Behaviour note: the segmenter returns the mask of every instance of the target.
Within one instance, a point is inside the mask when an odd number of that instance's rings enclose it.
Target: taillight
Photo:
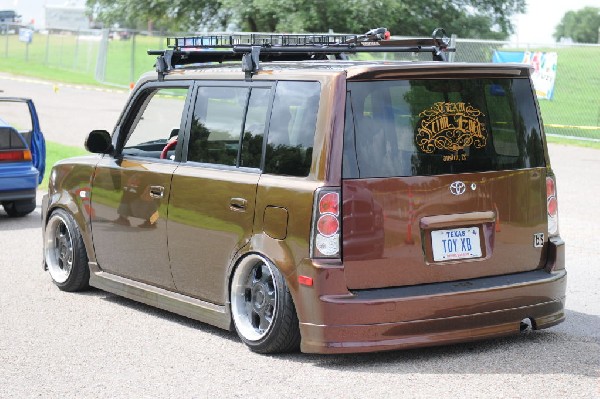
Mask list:
[[[22,149],[20,150],[0,151],[0,162],[6,161],[8,162],[27,161],[32,159],[31,152],[27,149]]]
[[[313,209],[313,218],[311,232],[311,241],[310,254],[312,258],[340,258],[341,249],[340,196],[339,188],[321,188],[316,191]]]
[[[548,230],[549,235],[558,235],[558,207],[556,191],[556,185],[554,179],[551,177],[546,177],[547,201]]]

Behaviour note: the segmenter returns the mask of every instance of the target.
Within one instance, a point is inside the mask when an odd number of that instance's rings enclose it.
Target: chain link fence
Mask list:
[[[29,44],[19,40],[18,29],[0,31],[0,69],[10,71],[21,64],[23,69],[35,69],[43,71],[64,71],[79,78],[79,82],[97,82],[127,88],[143,73],[152,69],[155,60],[145,52],[149,49],[164,49],[167,37],[175,34],[157,35],[146,32],[123,30],[89,30],[83,31],[35,33]],[[515,44],[503,41],[490,41],[453,38],[457,51],[451,57],[452,62],[491,62],[493,51],[532,51],[557,52],[558,58],[553,100],[539,99],[545,129],[547,134],[579,139],[600,141],[600,74],[597,69],[600,64],[600,45],[551,45]],[[403,54],[399,55],[383,55],[387,59],[422,60],[432,59],[430,54]]]
[[[576,44],[566,45],[558,44],[552,45],[516,44],[500,41],[487,41],[463,39],[456,39],[456,49],[455,62],[491,62],[493,51],[506,51],[523,52],[530,51],[553,52],[557,53],[557,67],[553,98],[551,100],[543,99],[539,101],[546,134],[588,140],[600,141],[600,68],[600,44]]]

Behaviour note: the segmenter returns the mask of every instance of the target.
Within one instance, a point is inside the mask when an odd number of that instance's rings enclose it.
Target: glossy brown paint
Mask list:
[[[54,209],[61,208],[67,210],[74,218],[82,234],[89,261],[95,261],[95,254],[93,250],[93,245],[90,222],[90,213],[92,213],[92,208],[90,203],[91,189],[91,182],[96,164],[100,158],[96,155],[86,156],[72,158],[67,161],[59,161],[53,168],[54,171],[49,180],[48,193],[43,197],[42,212],[42,228],[44,232],[46,223],[51,213]]]
[[[346,78],[358,80],[377,78],[507,76],[525,76],[528,68],[461,64],[387,64],[315,63],[265,64],[252,80],[319,80],[322,90],[310,176],[303,178],[215,170],[197,165],[177,168],[170,193],[171,205],[158,204],[159,227],[152,231],[158,247],[163,247],[163,234],[168,237],[168,249],[158,255],[163,265],[152,279],[136,277],[128,280],[113,262],[130,261],[136,273],[146,273],[147,267],[139,258],[141,247],[123,247],[116,251],[117,241],[135,241],[148,232],[137,227],[117,238],[121,227],[114,224],[122,185],[107,171],[97,170],[95,187],[101,188],[92,211],[92,232],[89,213],[77,193],[78,188],[88,186],[98,157],[66,162],[56,168],[59,173],[70,176],[55,183],[44,202],[43,216],[58,206],[72,211],[82,230],[93,273],[91,285],[224,328],[231,327],[227,295],[230,276],[238,261],[249,253],[260,253],[281,270],[292,295],[300,323],[303,351],[321,353],[363,352],[451,343],[518,333],[520,320],[531,317],[536,328],[546,328],[563,320],[566,277],[564,270],[564,242],[552,237],[542,249],[532,247],[532,233],[546,232],[545,197],[545,176],[551,169],[471,174],[467,177],[445,176],[341,181]],[[342,186],[344,260],[309,259],[309,241],[314,191],[321,186]],[[432,227],[461,225],[466,213],[480,227],[485,246],[483,259],[460,262],[433,263],[428,233]],[[238,65],[176,70],[167,75],[164,80],[196,80],[244,81]],[[477,183],[477,193],[454,199],[448,192],[448,185],[455,180]],[[113,234],[100,239],[103,261],[96,263],[94,248],[97,224]],[[144,166],[163,178],[171,166],[166,161]],[[246,200],[246,212],[231,208],[233,198]],[[137,88],[156,80],[156,73],[148,73],[138,83]],[[313,287],[298,284],[298,275],[313,277]],[[381,216],[381,222],[368,222],[366,215]],[[102,162],[111,168],[114,160],[106,155]],[[204,202],[213,192],[219,199],[213,203]],[[362,209],[362,217],[354,218],[356,209]],[[169,284],[167,272],[174,274]]]
[[[365,204],[364,198],[365,192],[372,195],[372,205],[383,209],[383,221],[378,230],[368,236],[382,236],[384,244],[382,253],[373,253],[374,242],[367,240],[344,240],[344,252],[343,259],[347,284],[350,289],[362,289],[409,285],[466,279],[527,271],[542,267],[545,260],[545,250],[533,247],[534,233],[547,233],[545,207],[545,168],[532,170],[491,172],[472,174],[401,178],[357,179],[344,180],[342,187],[344,215],[353,213],[353,209]],[[458,228],[459,227],[474,227],[480,230],[482,258],[434,263],[431,246],[431,234],[433,230]],[[344,223],[343,237],[356,235],[355,230],[367,230],[374,225],[372,218],[353,218],[354,224]],[[467,188],[463,195],[452,195],[449,189],[450,184],[458,180],[463,181]],[[479,213],[470,219],[464,216]],[[370,252],[372,257],[365,258],[364,254]],[[357,200],[352,196],[356,193],[360,195]],[[437,218],[435,225],[432,218]]]
[[[171,195],[168,212],[169,254],[173,279],[178,292],[218,304],[227,303],[228,288],[228,269],[236,254],[251,238],[255,211],[254,207],[259,173],[237,171],[233,168],[214,169],[207,165],[182,165],[174,172],[171,188]]]
[[[177,165],[172,162],[141,158],[117,159],[106,155],[97,165],[92,184],[92,194],[91,201],[94,212],[91,219],[94,246],[98,262],[105,271],[168,289],[175,289],[170,270],[167,243],[167,208],[170,189],[171,176]],[[156,190],[161,190],[162,194],[157,198]]]

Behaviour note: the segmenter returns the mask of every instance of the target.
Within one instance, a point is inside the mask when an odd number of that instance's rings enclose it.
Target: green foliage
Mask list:
[[[406,36],[429,35],[437,27],[444,27],[446,31],[464,37],[488,39],[504,39],[514,30],[510,18],[516,13],[525,12],[525,0],[349,0],[342,2],[338,0],[155,0],[86,0],[92,15],[109,25],[118,24],[122,27],[137,28],[149,26],[150,20],[156,29],[168,31],[225,28],[232,23],[238,24],[242,30],[251,31],[280,32],[327,32],[330,28],[336,32],[361,33],[371,28],[386,26],[393,34]]]
[[[554,37],[557,41],[563,38],[570,38],[574,41],[580,43],[599,43],[600,15],[600,8],[590,7],[586,7],[577,11],[568,11],[563,17],[559,25],[557,25],[554,35]]]
[[[44,178],[42,182],[39,187],[42,189],[47,189],[48,185],[48,182],[51,170],[55,163],[63,159],[75,156],[90,154],[82,147],[68,146],[49,141],[46,141],[46,170]]]
[[[95,0],[86,0],[87,7],[92,15],[108,26],[117,25],[122,28],[137,29],[155,29],[161,31],[196,31],[200,26],[209,28],[225,26],[229,18],[228,10],[222,9],[221,1],[217,0]]]

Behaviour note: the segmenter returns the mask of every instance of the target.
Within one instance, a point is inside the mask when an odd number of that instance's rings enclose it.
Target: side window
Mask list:
[[[271,91],[270,89],[256,88],[251,89],[246,116],[240,159],[240,166],[256,168],[260,168],[261,164],[263,141],[265,126]]]
[[[126,155],[160,158],[163,151],[170,141],[175,141],[179,132],[188,88],[160,88],[153,90],[147,95],[130,125],[123,148],[122,153]],[[174,153],[174,145],[171,144],[172,151],[165,151],[165,157],[171,160]]]
[[[259,168],[261,163],[263,139],[270,98],[270,88],[224,87],[201,87],[199,89],[193,115],[188,152],[188,161],[234,166]],[[241,137],[242,127],[244,133]]]
[[[320,82],[300,82],[280,81],[277,85],[271,116],[267,145],[265,164],[265,172],[269,173],[296,176],[307,176],[310,170],[320,95]]]
[[[238,87],[201,87],[198,92],[194,112],[190,134],[190,141],[188,149],[188,161],[235,166],[237,161],[243,118],[249,89]]]

